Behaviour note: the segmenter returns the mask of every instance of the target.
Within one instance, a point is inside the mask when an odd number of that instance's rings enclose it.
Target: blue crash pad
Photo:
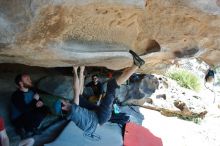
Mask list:
[[[83,131],[76,126],[73,122],[70,122],[64,129],[57,139],[51,143],[47,144],[44,145],[47,146],[122,146],[123,144],[122,130],[121,129],[117,124],[111,123],[105,123],[104,125],[100,126],[98,126],[96,131],[95,134],[99,136],[100,136],[100,140],[97,141],[93,140],[90,139],[85,136]]]

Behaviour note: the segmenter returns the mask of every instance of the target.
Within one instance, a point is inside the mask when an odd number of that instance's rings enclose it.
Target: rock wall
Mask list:
[[[148,0],[146,10],[147,18],[147,37],[150,37],[156,39],[164,49],[165,52],[173,52],[175,56],[179,58],[186,57],[197,57],[202,59],[208,63],[213,65],[217,65],[219,61],[218,57],[219,53],[220,37],[219,33],[220,31],[220,19],[219,15],[220,11],[219,6],[218,8],[214,0],[208,1],[201,0],[194,1],[186,0],[182,1],[170,0],[166,1],[160,0]]]
[[[120,69],[132,65],[132,57],[128,52],[129,48],[135,51],[139,54],[143,54],[146,64],[144,68],[139,71],[146,72],[154,72],[162,70],[171,64],[173,59],[194,57],[202,59],[211,65],[219,65],[220,25],[220,19],[219,0],[212,0],[208,1],[202,0],[194,0],[196,1],[184,0],[123,0],[119,1],[115,0],[54,0],[40,0],[36,1],[30,0],[23,1],[15,0],[2,0],[0,3],[0,63],[20,63],[34,66],[51,67],[70,66],[73,64],[77,65],[98,66],[104,66],[111,69]],[[160,45],[162,49],[159,51]]]

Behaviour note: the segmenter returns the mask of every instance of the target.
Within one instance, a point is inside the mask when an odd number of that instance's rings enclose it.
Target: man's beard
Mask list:
[[[23,85],[25,88],[29,88],[33,87],[33,84],[32,83],[26,84],[28,83],[23,83]]]

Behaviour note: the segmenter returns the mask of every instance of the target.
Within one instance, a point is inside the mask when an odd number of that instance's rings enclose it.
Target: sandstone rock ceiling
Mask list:
[[[0,63],[20,63],[33,66],[52,67],[70,66],[74,64],[78,65],[103,66],[113,69],[120,69],[128,66],[132,64],[132,58],[127,50],[131,49],[140,54],[146,53],[143,57],[147,64],[140,70],[146,72],[150,71],[152,72],[162,70],[173,63],[172,59],[191,57],[195,57],[215,66],[219,65],[220,59],[220,53],[219,49],[220,43],[220,0],[214,0],[149,0],[71,0],[0,0]],[[162,49],[155,53],[150,53],[158,49],[158,42]]]

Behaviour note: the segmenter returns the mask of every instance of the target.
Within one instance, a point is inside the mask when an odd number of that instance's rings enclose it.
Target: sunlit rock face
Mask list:
[[[197,0],[193,1],[189,0],[148,0],[146,4],[146,17],[147,37],[152,38],[157,40],[162,47],[164,52],[171,52],[177,58],[183,58],[194,57],[199,58],[203,60],[212,65],[218,65],[220,60],[218,56],[220,55],[219,49],[220,43],[220,16],[219,18],[220,13],[219,0],[212,0],[208,1],[204,0]],[[155,64],[159,69],[167,66],[161,64],[169,64],[172,62],[166,62],[169,55],[163,54],[161,58],[165,58],[164,62],[158,57],[152,59],[149,59],[150,64]],[[156,61],[153,63],[153,59]],[[163,62],[160,64],[157,62]]]
[[[132,65],[132,57],[128,52],[129,48],[135,51],[139,54],[144,54],[143,58],[147,62],[141,72],[152,72],[162,70],[171,64],[173,59],[193,57],[200,58],[208,63],[212,65],[218,65],[220,60],[218,56],[220,55],[218,48],[220,45],[220,17],[219,0],[197,0],[193,1],[187,0],[145,0],[105,0],[101,1],[93,0],[39,0],[35,1],[31,0],[22,1],[16,0],[2,0],[0,3],[0,62],[15,63],[20,63],[34,66],[51,67],[78,65],[97,66],[104,66],[113,69],[120,69]],[[159,51],[160,45],[162,49]],[[151,53],[156,51],[158,53]]]

